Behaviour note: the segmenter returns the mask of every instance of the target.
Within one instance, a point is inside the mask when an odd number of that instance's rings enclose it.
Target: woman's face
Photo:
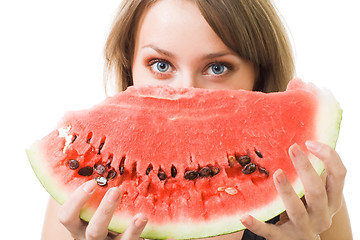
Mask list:
[[[174,87],[191,87],[217,89],[241,89],[252,90],[255,79],[255,70],[252,63],[241,58],[228,48],[216,34],[204,19],[195,3],[191,1],[179,0],[165,1],[167,0],[159,0],[146,11],[144,13],[140,21],[136,36],[134,56],[132,69],[133,75],[133,81],[135,86],[153,85],[170,85]]]

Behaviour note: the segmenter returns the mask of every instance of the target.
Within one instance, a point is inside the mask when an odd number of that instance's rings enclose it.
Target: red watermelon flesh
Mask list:
[[[291,81],[286,92],[268,94],[241,90],[175,89],[167,86],[131,87],[127,90],[105,100],[91,109],[67,113],[53,132],[33,144],[27,151],[30,162],[39,179],[49,193],[60,203],[64,203],[72,191],[85,182],[96,178],[105,181],[105,186],[99,187],[94,196],[83,209],[80,217],[88,222],[106,191],[111,187],[119,186],[123,194],[109,227],[113,231],[122,232],[136,213],[142,212],[150,219],[141,237],[158,239],[171,238],[182,239],[208,237],[237,231],[244,228],[239,219],[248,213],[263,221],[268,220],[285,210],[274,185],[272,175],[279,168],[285,171],[299,196],[304,194],[302,185],[288,155],[288,148],[295,142],[305,149],[305,141],[314,140],[326,143],[334,147],[338,136],[342,112],[336,100],[328,91],[319,89],[312,84],[296,79]],[[320,175],[324,169],[321,161],[308,154],[315,168]]]

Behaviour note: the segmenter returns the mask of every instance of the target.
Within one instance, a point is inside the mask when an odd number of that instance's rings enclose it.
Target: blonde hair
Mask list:
[[[294,75],[294,63],[291,46],[285,28],[280,19],[273,5],[270,0],[192,0],[197,4],[203,16],[214,31],[222,40],[227,46],[241,57],[252,62],[255,66],[257,70],[257,77],[253,91],[272,92],[285,90],[287,83]],[[118,89],[116,90],[124,90],[129,86],[133,85],[132,78],[132,64],[137,26],[144,10],[151,6],[157,0],[123,0],[118,13],[113,24],[105,46],[105,87],[109,84],[110,76],[114,74],[113,83]]]

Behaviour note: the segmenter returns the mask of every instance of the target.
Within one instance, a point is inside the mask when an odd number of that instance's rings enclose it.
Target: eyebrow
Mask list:
[[[212,59],[229,55],[236,56],[237,56],[236,54],[229,51],[223,51],[225,52],[212,53],[203,55],[201,58],[202,59]],[[151,44],[141,47],[144,48],[150,48],[154,50],[159,53],[169,57],[174,58],[175,56],[174,54],[168,51],[157,47]]]
[[[213,53],[207,54],[202,57],[204,59],[212,59],[225,56],[229,55],[236,56],[238,56],[234,53],[230,52],[221,52],[217,53]]]
[[[165,55],[169,57],[175,57],[173,56],[175,55],[170,52],[166,50],[162,49],[159,48],[151,44],[147,45],[146,45],[142,47],[142,49],[146,48],[150,48],[161,54]]]

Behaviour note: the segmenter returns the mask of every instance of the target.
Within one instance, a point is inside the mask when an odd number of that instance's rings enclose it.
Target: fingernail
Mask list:
[[[278,169],[274,174],[274,177],[277,183],[280,184],[285,184],[287,180],[286,179],[285,173],[284,173],[282,169]]]
[[[296,156],[300,155],[301,151],[302,151],[300,147],[296,142],[295,144],[294,144],[289,148],[289,152],[292,157],[298,157]]]
[[[309,151],[310,149],[310,151],[315,153],[320,151],[322,147],[321,144],[318,143],[313,141],[306,141],[306,143],[305,143],[308,149]]]
[[[247,226],[251,226],[252,225],[252,221],[251,216],[247,214],[247,215],[242,216],[240,220],[243,224]]]
[[[83,190],[86,192],[90,194],[94,192],[97,186],[97,183],[93,180],[86,182],[83,186]]]
[[[147,219],[145,215],[141,213],[137,214],[134,218],[135,220],[134,224],[135,222],[135,226],[141,228],[139,227],[144,227],[147,222]]]
[[[114,188],[109,189],[107,195],[108,195],[108,199],[110,202],[114,202],[118,201],[121,195],[121,194],[120,190],[116,187],[112,187]]]

